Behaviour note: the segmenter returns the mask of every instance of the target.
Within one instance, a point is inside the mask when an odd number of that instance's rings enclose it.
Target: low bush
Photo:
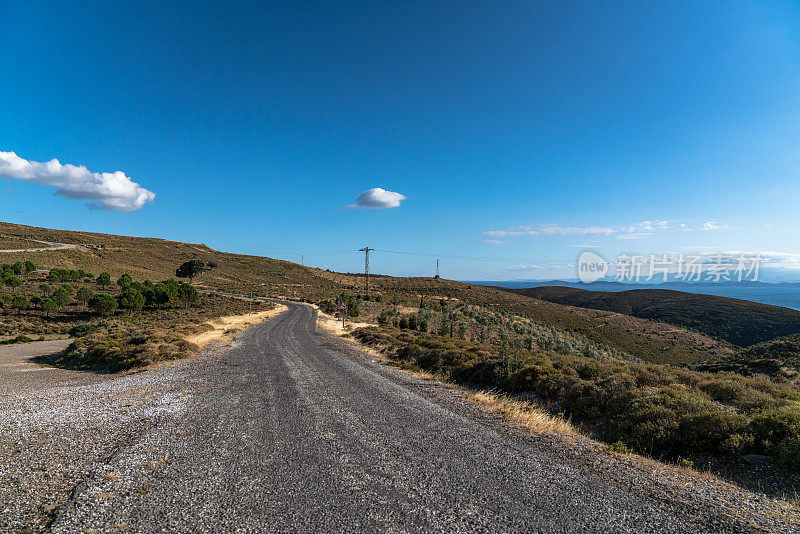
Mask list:
[[[97,326],[90,324],[79,324],[69,329],[71,330],[68,332],[71,337],[78,338],[86,336],[95,333],[97,330]]]
[[[17,336],[8,340],[0,341],[0,345],[16,344],[21,343],[29,343],[35,340],[23,334]]]

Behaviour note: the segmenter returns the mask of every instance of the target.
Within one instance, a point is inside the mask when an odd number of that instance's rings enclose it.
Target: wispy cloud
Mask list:
[[[638,232],[640,233],[621,234],[617,235],[617,239],[624,240],[628,240],[643,239],[648,236],[653,235],[653,232]]]
[[[368,190],[360,194],[354,204],[351,204],[345,207],[351,209],[378,209],[395,208],[400,206],[400,202],[408,198],[402,194],[386,190],[380,187],[376,187]]]
[[[527,270],[539,269],[541,267],[537,265],[530,264],[528,265],[518,265],[514,266],[506,267],[506,270],[516,271]]]
[[[656,220],[652,221],[646,220],[626,227],[622,227],[621,231],[631,233],[636,233],[651,232],[655,230],[664,230],[671,229],[673,226],[671,221],[665,220]]]
[[[647,220],[633,224],[622,226],[562,226],[554,224],[549,224],[535,227],[529,226],[522,226],[504,230],[490,230],[483,232],[484,238],[495,239],[513,236],[552,236],[557,235],[608,236],[617,235],[621,239],[639,239],[651,234],[657,230],[663,230],[672,228],[672,222],[664,220],[657,220],[651,221]]]
[[[715,221],[708,221],[703,224],[698,230],[703,231],[710,231],[727,229],[731,228],[727,225],[721,224]]]
[[[73,199],[89,200],[89,206],[93,208],[123,211],[134,211],[143,207],[146,203],[154,200],[155,194],[133,181],[121,171],[100,173],[89,171],[86,167],[60,163],[56,158],[44,163],[26,160],[18,156],[13,152],[0,152],[0,176],[8,178],[28,181],[56,187],[56,194]]]
[[[484,237],[494,239],[511,236],[538,236],[561,235],[610,235],[615,233],[615,229],[607,227],[565,227],[553,225],[547,225],[539,228],[525,227],[519,227],[509,230],[491,230],[483,232]]]
[[[697,227],[692,227],[688,225],[669,220],[654,219],[656,220],[646,220],[632,224],[620,226],[562,226],[554,224],[549,224],[538,226],[522,226],[506,229],[487,230],[483,232],[484,241],[491,240],[498,240],[502,238],[518,236],[536,237],[541,236],[567,236],[571,235],[594,236],[613,236],[620,240],[635,240],[644,239],[659,232],[677,229],[688,231],[712,231],[730,229],[728,225],[715,221],[708,221]],[[573,247],[590,248],[594,245],[568,245]]]
[[[760,256],[764,261],[773,263],[796,264],[800,264],[800,253],[777,252],[773,251],[726,251],[722,252],[708,254],[719,254],[733,256],[746,256],[750,257],[755,256]]]
[[[697,227],[693,227],[685,224],[681,224],[680,228],[685,231],[713,231],[731,229],[727,224],[720,223],[716,221],[708,221]]]

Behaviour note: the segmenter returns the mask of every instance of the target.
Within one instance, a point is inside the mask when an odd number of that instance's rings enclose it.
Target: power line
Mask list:
[[[365,252],[365,278],[366,292],[368,298],[369,296],[369,277],[370,273],[369,262],[369,252],[375,250],[367,246],[358,250]]]

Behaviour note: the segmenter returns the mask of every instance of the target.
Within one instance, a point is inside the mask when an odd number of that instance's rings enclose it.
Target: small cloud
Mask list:
[[[715,221],[708,221],[702,225],[699,229],[701,231],[710,231],[726,229],[731,228],[727,225],[721,224]]]
[[[564,227],[553,225],[548,225],[540,228],[520,227],[509,230],[492,230],[483,232],[484,236],[491,239],[512,236],[540,236],[563,235],[610,235],[615,233],[615,229],[607,227]]]
[[[359,195],[355,203],[347,206],[348,209],[378,209],[395,208],[400,206],[401,201],[406,199],[407,197],[399,193],[388,191],[378,187],[370,189]]]
[[[625,240],[644,239],[645,237],[654,234],[651,232],[640,232],[638,233],[622,234],[617,236],[617,239]]]
[[[585,244],[568,244],[567,246],[575,248],[602,248],[601,245],[584,243]]]
[[[698,227],[694,228],[688,226],[684,224],[681,225],[681,228],[686,231],[712,231],[729,229],[730,227],[728,225],[720,223],[716,221],[708,221]]]
[[[520,265],[508,267],[507,266],[506,270],[514,270],[512,271],[526,270],[539,269],[540,267],[536,265],[531,264],[529,265]]]
[[[56,194],[67,198],[89,200],[89,208],[125,211],[134,211],[143,207],[145,203],[154,201],[155,194],[134,182],[121,171],[100,173],[89,171],[86,167],[60,163],[56,158],[44,163],[25,160],[14,153],[0,151],[0,176],[13,179],[24,180],[56,187]]]

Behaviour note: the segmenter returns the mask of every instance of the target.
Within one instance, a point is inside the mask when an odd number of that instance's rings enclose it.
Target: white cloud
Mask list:
[[[606,237],[613,237],[619,240],[641,240],[660,233],[681,230],[689,232],[700,231],[713,231],[731,229],[728,225],[712,220],[706,222],[699,226],[690,226],[675,220],[653,219],[625,225],[615,226],[562,226],[555,224],[545,224],[537,226],[520,226],[499,230],[490,230],[482,232],[483,242],[493,244],[504,244],[503,238],[514,237],[565,236],[587,236],[585,243],[601,243],[602,241],[592,241],[589,236]],[[581,248],[592,248],[598,246],[590,244],[570,244],[566,246]]]
[[[705,231],[711,231],[716,230],[729,229],[729,225],[721,224],[715,221],[708,221],[703,224],[698,230]]]
[[[506,267],[506,270],[514,270],[512,271],[527,270],[537,269],[541,268],[537,265],[530,264],[528,265],[521,265]]]
[[[554,224],[547,224],[539,226],[519,226],[504,230],[489,230],[483,232],[484,242],[488,239],[496,240],[502,238],[514,236],[567,236],[571,235],[594,236],[614,236],[618,239],[625,240],[643,239],[658,232],[667,231],[679,228],[687,231],[702,230],[706,231],[728,229],[728,226],[714,221],[710,221],[697,228],[690,228],[685,224],[669,220],[655,219],[657,220],[646,220],[632,224],[617,226],[603,226],[567,227]],[[568,245],[582,247],[584,245]]]
[[[388,191],[378,187],[367,190],[359,195],[355,203],[345,207],[350,209],[369,208],[375,209],[394,208],[399,207],[402,200],[405,200],[407,197],[399,193]]]
[[[617,236],[617,239],[625,240],[644,239],[645,237],[653,234],[653,232],[638,232],[640,233],[621,234]]]
[[[654,230],[664,230],[672,228],[670,221],[664,220],[658,220],[652,221],[646,220],[626,227],[621,228],[621,231],[629,233],[637,234],[645,232],[651,232]]]
[[[549,225],[539,228],[521,227],[511,230],[493,230],[482,232],[486,238],[494,239],[511,236],[538,236],[561,235],[610,235],[615,233],[616,229],[605,227],[562,227],[554,225]]]
[[[704,223],[700,226],[695,228],[687,226],[686,224],[681,224],[681,228],[686,231],[708,231],[725,230],[731,228],[728,225],[720,223],[716,221],[709,221]]]
[[[769,251],[726,251],[715,254],[735,256],[744,256],[748,257],[759,256],[766,262],[786,263],[795,264],[800,263],[800,253],[793,253]]]
[[[124,211],[134,211],[143,207],[145,203],[154,201],[155,194],[134,182],[121,171],[99,173],[90,171],[84,166],[77,166],[69,164],[61,164],[56,158],[44,163],[25,160],[14,153],[0,151],[0,176],[13,179],[24,180],[56,187],[56,194],[73,199],[89,200],[89,206],[94,208]]]

